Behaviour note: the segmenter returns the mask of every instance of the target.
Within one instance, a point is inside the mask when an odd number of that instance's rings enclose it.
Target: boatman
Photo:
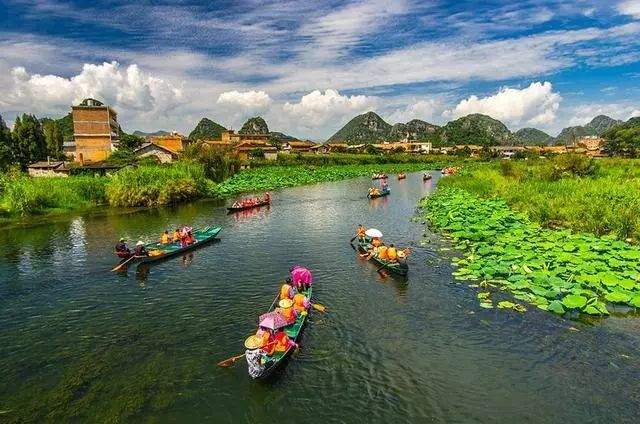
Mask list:
[[[115,249],[117,256],[121,258],[127,258],[131,256],[131,252],[127,245],[125,240],[124,238],[120,238],[119,242],[116,244]]]
[[[365,240],[366,232],[366,228],[361,224],[359,224],[357,230],[357,235],[358,239],[360,242],[364,242]]]
[[[144,257],[149,256],[149,254],[145,246],[144,242],[140,241],[138,241],[134,250],[134,254],[135,256]]]
[[[298,288],[299,291],[305,290],[310,287],[311,287],[313,280],[311,272],[308,269],[298,265],[297,265],[290,268],[290,273],[292,282],[294,286]]]

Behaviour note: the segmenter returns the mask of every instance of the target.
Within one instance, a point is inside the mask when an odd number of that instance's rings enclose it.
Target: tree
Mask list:
[[[633,118],[624,124],[610,129],[603,134],[604,142],[603,148],[607,154],[614,156],[640,157],[640,118]]]
[[[17,117],[14,126],[12,136],[12,152],[13,160],[19,164],[24,169],[29,164],[36,161],[46,159],[47,151],[47,146],[40,121],[33,115],[23,114],[22,117]]]
[[[12,140],[10,131],[3,120],[2,116],[0,116],[0,170],[6,168],[12,161]]]
[[[42,125],[45,141],[47,148],[47,154],[52,158],[58,159],[63,158],[63,134],[61,126],[57,120],[49,119],[43,119]]]
[[[144,138],[134,135],[125,133],[121,131],[120,135],[119,144],[119,149],[133,151],[140,147],[145,141]]]

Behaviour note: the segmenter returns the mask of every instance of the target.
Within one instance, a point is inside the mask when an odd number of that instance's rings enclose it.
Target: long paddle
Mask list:
[[[232,365],[239,359],[245,356],[247,352],[243,353],[243,354],[235,356],[232,357],[219,362],[218,363],[217,365],[221,367],[228,367]],[[266,347],[272,344],[276,343],[276,341],[275,340],[262,347]]]
[[[326,312],[326,307],[324,305],[315,303],[311,303],[311,306],[315,309],[321,312]]]
[[[125,265],[129,262],[134,259],[139,258],[139,256],[137,256],[133,255],[125,261],[120,264],[112,269],[111,271],[114,272],[119,270]]]

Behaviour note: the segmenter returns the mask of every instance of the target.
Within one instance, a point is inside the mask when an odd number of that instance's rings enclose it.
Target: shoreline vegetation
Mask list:
[[[571,317],[604,316],[611,314],[633,314],[640,306],[640,247],[629,243],[638,241],[638,218],[626,209],[637,207],[640,177],[636,162],[616,160],[591,161],[569,157],[559,157],[549,161],[487,163],[470,166],[457,175],[440,179],[438,191],[420,202],[421,215],[433,230],[452,240],[454,247],[463,253],[462,258],[453,257],[453,265],[458,268],[453,274],[456,279],[470,282],[470,286],[480,289],[477,298],[482,308],[512,309],[521,312],[535,308]]]
[[[184,158],[174,163],[165,165],[142,163],[126,167],[109,176],[81,176],[34,178],[15,170],[0,174],[0,219],[9,221],[36,216],[55,215],[77,211],[85,211],[98,207],[151,207],[174,204],[206,198],[226,198],[248,192],[271,190],[288,187],[334,181],[368,175],[376,171],[393,172],[435,169],[456,159],[433,155],[419,156],[406,154],[370,155],[339,154],[335,155],[289,155],[274,161],[257,161],[251,163],[252,169],[236,172],[239,164],[216,152],[193,151],[185,153]]]

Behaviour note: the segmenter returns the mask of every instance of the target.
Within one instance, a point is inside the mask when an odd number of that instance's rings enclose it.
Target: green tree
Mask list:
[[[624,124],[610,129],[603,134],[604,142],[603,148],[607,154],[614,156],[640,157],[640,118],[633,118]]]
[[[0,170],[5,169],[12,161],[12,142],[11,133],[9,129],[6,125],[1,115],[0,118]]]
[[[127,150],[129,151],[133,151],[140,147],[145,141],[145,139],[139,136],[134,135],[121,132],[120,135],[119,145],[119,149]]]
[[[43,119],[42,126],[47,149],[47,154],[52,158],[59,159],[63,157],[63,131],[58,121],[51,119]]]
[[[12,136],[12,152],[13,160],[19,164],[24,169],[30,163],[40,160],[46,159],[47,151],[47,146],[40,121],[34,115],[24,114],[20,117],[17,117],[14,126]]]

